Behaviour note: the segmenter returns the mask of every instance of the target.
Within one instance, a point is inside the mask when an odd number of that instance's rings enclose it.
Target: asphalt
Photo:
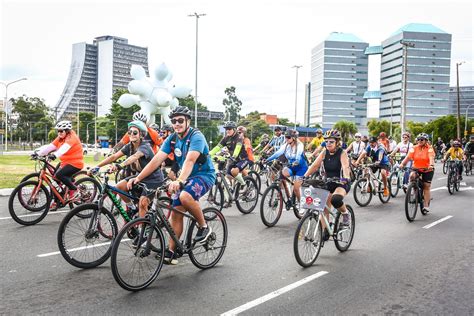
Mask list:
[[[202,271],[194,267],[187,257],[181,258],[178,266],[165,266],[156,281],[147,289],[138,293],[131,293],[120,288],[113,279],[110,268],[110,261],[95,269],[81,270],[69,265],[59,254],[42,258],[37,255],[58,251],[56,239],[57,229],[65,213],[52,213],[36,226],[22,227],[8,217],[7,197],[0,197],[0,287],[1,291],[0,314],[70,314],[79,315],[100,314],[219,315],[258,299],[256,306],[241,312],[250,315],[381,315],[473,315],[474,309],[472,203],[474,195],[474,176],[465,177],[461,191],[451,196],[445,188],[433,191],[432,211],[426,216],[419,214],[412,224],[405,219],[402,195],[383,205],[376,197],[366,208],[357,207],[350,194],[346,201],[354,207],[356,219],[356,229],[353,243],[347,252],[339,253],[331,242],[325,244],[315,264],[307,269],[298,266],[293,253],[293,236],[298,222],[292,212],[285,212],[276,227],[266,228],[261,222],[258,208],[248,215],[242,215],[235,207],[223,210],[229,229],[228,246],[222,259],[214,268]],[[326,274],[279,295],[275,292],[322,271]],[[434,189],[447,185],[445,177],[438,167],[433,183]],[[447,216],[452,217],[428,229],[423,227]],[[265,301],[261,298],[271,293],[273,298]]]

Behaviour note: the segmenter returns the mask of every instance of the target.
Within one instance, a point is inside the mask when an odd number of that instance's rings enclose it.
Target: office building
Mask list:
[[[467,108],[469,107],[468,112],[468,116],[470,119],[474,119],[474,86],[463,86],[459,88],[460,92],[459,94],[460,112],[461,116],[465,116]],[[457,106],[458,96],[456,87],[449,87],[449,114],[457,115]]]

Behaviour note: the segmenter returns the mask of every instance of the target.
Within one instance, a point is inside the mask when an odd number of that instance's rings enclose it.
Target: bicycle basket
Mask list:
[[[328,190],[313,187],[312,185],[308,187],[302,187],[300,190],[301,194],[300,207],[303,209],[313,209],[323,211],[327,203],[328,198],[330,193]]]

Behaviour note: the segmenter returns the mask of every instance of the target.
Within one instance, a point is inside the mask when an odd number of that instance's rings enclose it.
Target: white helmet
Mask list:
[[[362,137],[361,133],[357,133],[353,136],[356,137]]]
[[[149,120],[148,115],[145,114],[145,113],[138,111],[134,113],[132,119],[134,121],[138,120],[143,122],[147,124],[148,118]]]
[[[55,127],[56,130],[70,130],[72,129],[72,125],[71,121],[61,121],[57,123]]]

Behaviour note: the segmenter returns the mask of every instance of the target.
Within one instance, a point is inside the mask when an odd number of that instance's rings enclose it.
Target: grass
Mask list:
[[[13,188],[17,186],[22,178],[26,175],[30,173],[35,172],[35,162],[31,160],[28,155],[7,155],[3,154],[5,155],[0,155],[0,189],[7,188]],[[99,162],[95,162],[92,154],[85,156],[85,167],[91,167],[95,166]],[[104,157],[99,157],[100,162]]]

